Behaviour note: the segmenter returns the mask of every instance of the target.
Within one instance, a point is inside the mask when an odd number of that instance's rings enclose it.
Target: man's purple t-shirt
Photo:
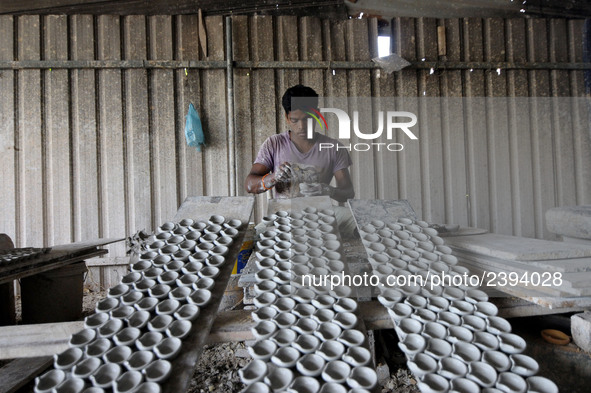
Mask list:
[[[317,133],[314,146],[306,153],[302,153],[292,142],[289,135],[289,131],[271,136],[264,141],[254,162],[265,166],[275,173],[282,162],[290,162],[293,171],[292,184],[283,185],[279,183],[275,188],[275,198],[288,198],[305,194],[305,190],[311,189],[316,184],[320,183],[329,184],[335,172],[349,167],[352,162],[347,150],[336,140]],[[332,144],[333,148],[325,148],[326,145],[320,150],[321,143],[326,144]],[[306,187],[299,185],[305,183]],[[341,148],[337,149],[338,144]]]

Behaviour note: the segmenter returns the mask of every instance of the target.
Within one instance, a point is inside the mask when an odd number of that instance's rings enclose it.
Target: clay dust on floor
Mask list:
[[[213,392],[228,393],[239,392],[244,388],[237,371],[250,362],[250,358],[245,357],[246,348],[243,342],[232,342],[206,346],[197,364],[187,393],[206,393]]]
[[[194,374],[187,393],[239,393],[244,387],[238,374],[238,370],[246,365],[251,360],[248,356],[245,344],[241,342],[227,343],[206,346],[196,366]],[[406,368],[401,368],[391,373],[390,378],[386,379],[379,388],[379,393],[420,393],[414,377]]]

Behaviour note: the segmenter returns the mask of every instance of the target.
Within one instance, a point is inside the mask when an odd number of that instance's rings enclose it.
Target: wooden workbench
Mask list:
[[[99,247],[112,243],[125,240],[122,238],[111,238],[107,239],[98,239],[94,240],[54,246],[47,253],[41,254],[33,258],[15,262],[0,264],[0,284],[8,283],[14,280],[53,270],[70,264],[94,257],[106,254],[108,250],[100,249]]]
[[[5,325],[10,325],[15,323],[14,303],[14,293],[13,281],[19,279],[50,271],[78,262],[101,255],[106,254],[107,250],[101,249],[98,247],[124,240],[121,238],[113,238],[109,239],[99,239],[95,240],[55,246],[51,248],[48,252],[29,258],[12,262],[8,262],[0,263],[0,292],[2,295],[0,299],[0,326]]]

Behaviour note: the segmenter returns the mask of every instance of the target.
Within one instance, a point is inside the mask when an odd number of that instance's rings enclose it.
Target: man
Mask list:
[[[338,141],[313,131],[313,138],[308,139],[308,120],[318,107],[318,95],[312,88],[301,85],[297,85],[287,89],[282,99],[288,131],[269,137],[263,144],[245,181],[245,188],[250,193],[260,193],[273,189],[276,198],[289,198],[303,196],[326,195],[339,202],[345,202],[355,195],[348,168],[352,162],[347,150],[336,148]],[[353,235],[355,224],[348,208],[337,206],[333,206],[342,236],[349,237]],[[332,144],[333,148],[320,150],[320,143]],[[329,184],[334,176],[336,184],[335,188]]]

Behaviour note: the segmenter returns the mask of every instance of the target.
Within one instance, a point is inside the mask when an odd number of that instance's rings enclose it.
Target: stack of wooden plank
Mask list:
[[[461,264],[483,279],[483,287],[500,291],[510,295],[520,297],[551,308],[571,307],[575,306],[586,307],[591,304],[591,246],[580,245],[488,233],[479,235],[451,237],[446,238],[446,244],[452,247]]]

